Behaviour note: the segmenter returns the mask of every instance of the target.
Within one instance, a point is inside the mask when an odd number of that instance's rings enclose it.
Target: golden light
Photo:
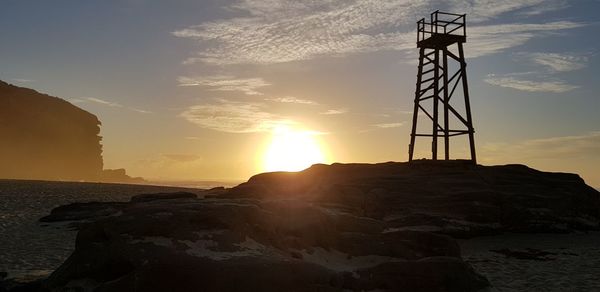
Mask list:
[[[325,156],[318,143],[315,138],[316,133],[308,131],[301,131],[295,130],[287,126],[279,126],[273,130],[272,139],[264,155],[264,171],[270,172],[275,171],[299,171],[308,168],[313,164],[325,162]]]

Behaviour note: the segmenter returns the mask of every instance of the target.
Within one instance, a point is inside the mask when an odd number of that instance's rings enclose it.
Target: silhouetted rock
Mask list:
[[[127,203],[105,203],[105,211],[98,207],[103,203],[82,204],[56,208],[51,215],[55,219],[73,220],[78,218],[87,222],[78,233],[75,250],[68,260],[46,280],[45,287],[56,290],[66,287],[91,287],[99,291],[133,291],[134,287],[140,291],[359,291],[371,290],[390,291],[476,291],[488,285],[487,280],[474,272],[468,264],[462,261],[458,243],[448,236],[420,231],[388,231],[386,221],[356,215],[302,199],[291,199],[274,196],[270,198],[218,198],[198,199],[185,193],[163,194],[137,196]],[[89,217],[81,214],[87,207]],[[226,192],[227,188],[212,191]]]
[[[98,179],[99,181],[108,182],[134,183],[142,183],[147,182],[143,178],[139,177],[131,177],[127,175],[125,169],[119,168],[121,169],[104,169],[100,174]]]
[[[77,205],[53,211],[51,216],[68,220],[79,218],[86,222],[78,233],[75,250],[68,260],[45,281],[44,286],[57,291],[67,286],[93,288],[99,291],[174,291],[479,291],[489,283],[462,260],[457,242],[447,235],[470,236],[508,231],[532,232],[547,231],[565,232],[574,229],[598,229],[599,193],[589,187],[576,175],[540,172],[520,165],[482,167],[458,161],[442,162],[417,161],[413,163],[352,164],[317,165],[298,173],[263,173],[232,189],[216,189],[201,200],[185,194],[160,194],[137,197],[126,203],[104,203],[105,210],[99,205]],[[516,252],[505,251],[509,256],[542,257],[548,256],[535,251]],[[83,215],[85,207],[91,216]]]
[[[600,228],[600,193],[588,186],[577,174],[541,172],[522,165],[488,166],[474,166],[465,161],[415,161],[411,163],[353,164],[316,165],[299,173],[280,172],[259,174],[221,196],[229,198],[300,198],[356,215],[385,221],[389,230],[417,230],[438,232],[460,237],[466,237],[510,231],[517,232],[568,232],[572,230],[596,230]]]
[[[126,203],[120,202],[112,202],[108,203],[104,202],[87,202],[85,203],[73,203],[57,207],[52,210],[50,214],[39,219],[40,222],[49,222],[72,221],[96,220],[100,218],[117,214],[120,210],[126,206]]]
[[[31,89],[19,87],[0,81],[0,142],[0,178],[51,180],[123,182],[143,182],[142,178],[132,178],[127,176],[124,169],[112,170],[103,170],[101,137],[99,136],[101,123],[96,116],[62,99],[37,92]]]

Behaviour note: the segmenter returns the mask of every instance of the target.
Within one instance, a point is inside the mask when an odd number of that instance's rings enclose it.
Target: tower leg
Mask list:
[[[432,138],[433,136],[432,143],[432,160],[437,160],[438,132],[439,125],[438,118],[439,82],[439,49],[435,49],[434,66],[434,85],[433,90],[434,88],[433,105],[433,119]]]
[[[449,139],[450,137],[449,128],[450,130],[449,123],[449,93],[448,70],[447,48],[444,48],[443,53],[443,108],[444,112],[443,116],[444,120],[444,136],[445,156],[445,160],[450,160],[450,143]]]
[[[420,47],[419,60],[416,88],[414,104],[413,117],[412,127],[409,148],[409,161],[413,160],[415,142],[417,126],[418,115],[421,86],[423,68],[424,54],[425,49]]]
[[[469,140],[471,156],[471,159],[474,164],[477,164],[475,148],[474,135],[474,131],[471,112],[470,105],[468,87],[467,77],[466,70],[466,65],[462,43],[459,42],[458,45],[459,53],[459,57],[461,64],[461,75],[463,89],[464,93],[466,114]]]

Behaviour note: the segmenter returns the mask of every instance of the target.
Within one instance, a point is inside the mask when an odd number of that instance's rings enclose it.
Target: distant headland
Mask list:
[[[101,121],[96,116],[60,98],[40,93],[34,90],[16,86],[0,81],[0,160],[0,178],[47,180],[113,182],[144,182],[142,178],[133,178],[127,175],[125,169],[103,169],[102,146],[100,132]]]

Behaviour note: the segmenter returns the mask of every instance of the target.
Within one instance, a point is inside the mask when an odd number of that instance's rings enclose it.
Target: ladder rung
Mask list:
[[[423,75],[427,74],[434,71],[436,69],[434,65],[434,68],[428,70],[421,73]]]
[[[433,98],[434,97],[436,96],[434,95],[430,95],[428,96],[419,98],[419,101],[422,101]]]
[[[420,81],[422,82],[420,83],[425,83],[430,81],[435,80],[435,76],[430,78]]]

